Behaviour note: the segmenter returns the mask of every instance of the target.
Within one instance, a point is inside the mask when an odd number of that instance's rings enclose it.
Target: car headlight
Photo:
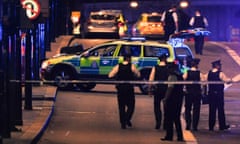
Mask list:
[[[50,64],[49,61],[43,61],[41,65],[41,69],[46,69],[49,65]]]

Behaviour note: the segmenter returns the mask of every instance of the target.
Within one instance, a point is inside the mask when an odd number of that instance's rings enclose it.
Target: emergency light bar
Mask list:
[[[171,35],[171,38],[184,38],[182,39],[187,38],[192,38],[192,37],[201,35],[204,36],[209,36],[211,32],[205,29],[201,28],[194,28],[196,29],[191,29],[183,30],[177,33]]]
[[[120,39],[131,41],[146,41],[146,38],[144,37],[123,37]]]

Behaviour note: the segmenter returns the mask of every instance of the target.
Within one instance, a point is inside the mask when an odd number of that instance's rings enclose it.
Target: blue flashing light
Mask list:
[[[146,38],[144,37],[122,37],[123,40],[134,41],[146,41]]]
[[[2,31],[3,26],[2,28],[2,23],[0,23],[0,41],[2,41],[3,29]]]
[[[206,36],[210,35],[210,32],[208,31],[196,31],[195,35],[197,36],[201,35]]]
[[[184,43],[184,39],[182,38],[173,38],[169,39],[168,43],[174,47],[180,46]]]

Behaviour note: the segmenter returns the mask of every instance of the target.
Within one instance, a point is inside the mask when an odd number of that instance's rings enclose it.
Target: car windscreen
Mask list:
[[[148,16],[148,22],[161,22],[161,16]]]
[[[108,14],[104,14],[100,15],[98,14],[96,15],[91,15],[91,19],[98,20],[114,20],[117,18],[115,17],[117,16]]]
[[[158,57],[164,54],[166,54],[169,58],[170,53],[169,55],[169,49],[165,47],[151,46],[145,46],[144,49],[144,56],[147,57]]]

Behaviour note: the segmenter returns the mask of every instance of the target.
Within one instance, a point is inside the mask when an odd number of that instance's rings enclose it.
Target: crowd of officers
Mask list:
[[[177,137],[177,141],[184,141],[180,117],[183,103],[185,103],[185,110],[186,130],[198,131],[198,127],[203,89],[207,87],[209,110],[209,131],[214,131],[216,120],[216,116],[218,114],[219,130],[227,130],[230,126],[226,124],[225,120],[224,103],[224,83],[230,83],[232,80],[223,73],[221,69],[221,61],[219,60],[212,62],[212,69],[207,74],[203,74],[198,68],[198,65],[201,59],[193,59],[190,64],[190,67],[184,75],[180,70],[178,64],[167,62],[167,56],[163,54],[163,55],[159,57],[160,63],[152,68],[149,78],[149,81],[164,81],[173,82],[168,84],[160,83],[155,85],[151,84],[149,87],[149,95],[153,97],[154,113],[156,125],[155,124],[155,129],[159,129],[162,127],[166,132],[166,136],[160,139],[163,141],[173,141],[174,125],[176,129]],[[132,84],[128,83],[120,83],[116,85],[121,128],[125,129],[128,127],[132,127],[131,119],[134,112],[135,102],[134,89]],[[134,64],[131,63],[131,55],[125,55],[123,62],[115,66],[109,74],[109,78],[114,78],[121,81],[135,80],[140,77],[140,73],[137,69]],[[209,83],[203,86],[201,83],[185,84],[173,83],[177,81],[186,81],[219,81],[219,83]]]

